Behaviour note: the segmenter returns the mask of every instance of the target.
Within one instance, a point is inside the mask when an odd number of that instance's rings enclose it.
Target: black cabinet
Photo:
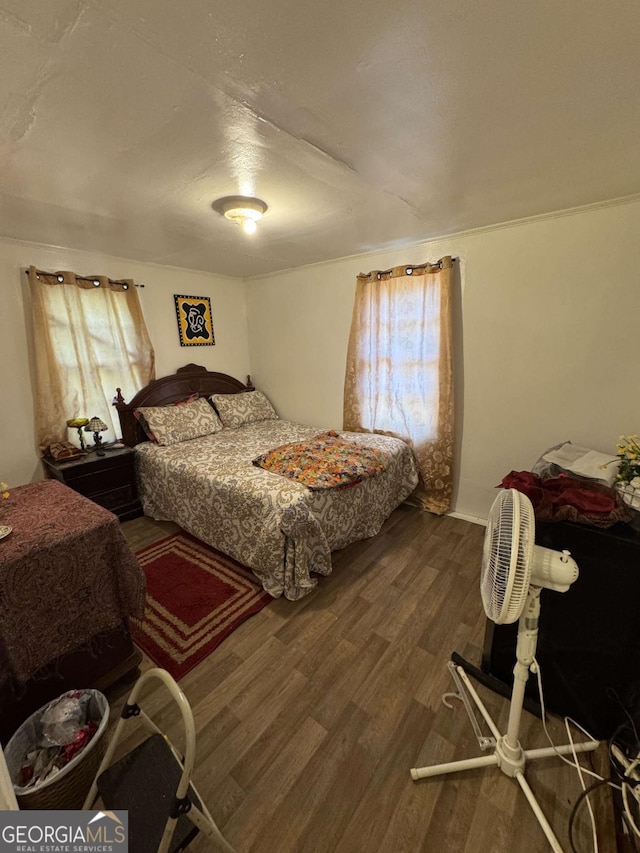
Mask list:
[[[569,550],[579,566],[579,578],[565,594],[542,590],[540,624],[537,657],[541,667],[545,701],[549,711],[574,718],[599,740],[611,737],[619,726],[628,721],[626,710],[640,727],[640,534],[628,525],[620,524],[605,530],[572,523],[540,523],[536,525],[536,543],[555,550]],[[482,668],[484,672],[510,685],[515,657],[517,624],[500,626],[487,622]],[[537,685],[531,676],[526,690],[531,699],[537,699]]]
[[[99,456],[94,452],[73,460],[61,461],[43,460],[48,476],[59,480],[71,488],[114,513],[122,521],[142,515],[142,508],[138,498],[135,471],[135,452],[129,447],[113,447],[105,450],[104,456]]]

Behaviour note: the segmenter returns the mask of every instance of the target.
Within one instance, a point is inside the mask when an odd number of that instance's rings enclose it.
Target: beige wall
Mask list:
[[[619,434],[640,431],[640,397],[638,393],[640,293],[640,202],[608,206],[471,233],[403,249],[366,255],[299,269],[245,283],[253,381],[269,395],[282,416],[324,426],[342,425],[342,394],[346,349],[357,272],[404,263],[417,263],[449,254],[458,257],[461,309],[457,318],[458,440],[458,484],[455,509],[464,516],[485,517],[495,494],[495,485],[512,469],[528,469],[545,448],[566,439],[612,453]]]
[[[34,433],[33,400],[30,373],[30,347],[28,289],[24,270],[31,264],[46,270],[70,269],[79,274],[103,274],[113,278],[129,277],[146,286],[139,292],[146,321],[155,350],[157,375],[162,376],[191,361],[242,378],[250,371],[243,283],[235,279],[105,256],[0,239],[0,278],[3,300],[0,316],[0,384],[2,415],[0,419],[0,479],[12,486],[42,478]],[[174,293],[211,297],[216,344],[212,347],[180,347],[173,297]],[[115,438],[106,434],[106,440]]]
[[[458,356],[457,361],[458,453],[456,512],[472,517],[485,517],[500,479],[512,469],[528,469],[543,449],[566,438],[611,453],[619,434],[640,431],[640,404],[637,391],[640,246],[640,202],[602,207],[453,237],[413,247],[340,260],[246,282],[196,272],[11,241],[0,241],[0,278],[4,298],[0,321],[2,416],[0,420],[0,479],[14,485],[41,477],[35,446],[29,352],[29,321],[25,269],[31,262],[40,268],[131,277],[147,286],[139,292],[155,350],[159,377],[190,361],[243,378],[250,371],[256,384],[268,393],[282,416],[321,426],[341,426],[345,355],[357,272],[404,263],[416,263],[449,254],[459,258]],[[216,347],[181,348],[174,315],[173,293],[211,296],[216,338]]]

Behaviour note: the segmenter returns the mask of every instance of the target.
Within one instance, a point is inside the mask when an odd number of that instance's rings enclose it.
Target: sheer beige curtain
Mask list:
[[[42,449],[54,441],[73,440],[75,431],[68,433],[65,421],[77,417],[100,417],[108,427],[103,440],[112,441],[121,435],[116,410],[110,405],[118,386],[126,399],[154,378],[154,352],[145,324],[136,288],[131,280],[113,282],[103,276],[80,278],[70,272],[47,274],[30,267],[29,274],[35,357],[35,405],[37,438]]]
[[[403,266],[384,271],[375,271],[358,276],[353,316],[348,348],[344,401],[344,430],[377,432],[394,435],[404,439],[412,446],[419,465],[421,483],[414,496],[424,509],[441,515],[450,508],[453,488],[453,461],[454,427],[452,360],[451,277],[452,259],[444,256],[438,263],[418,266]]]

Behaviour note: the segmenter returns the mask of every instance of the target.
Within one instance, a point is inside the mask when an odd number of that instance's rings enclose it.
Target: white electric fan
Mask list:
[[[534,544],[535,527],[533,506],[527,496],[514,489],[501,491],[491,507],[484,543],[481,577],[481,595],[487,617],[497,624],[512,623],[519,619],[513,686],[507,732],[502,736],[461,666],[450,665],[451,672],[460,687],[467,690],[492,733],[494,738],[479,738],[480,746],[494,745],[493,754],[448,763],[412,769],[410,774],[414,780],[485,766],[497,766],[508,776],[516,779],[525,795],[553,850],[562,853],[562,849],[524,776],[526,761],[562,754],[595,750],[600,743],[596,741],[523,751],[518,737],[526,683],[536,652],[541,587],[565,593],[578,576],[577,565],[566,550],[561,553]],[[478,735],[477,724],[466,696],[455,694],[464,701]]]

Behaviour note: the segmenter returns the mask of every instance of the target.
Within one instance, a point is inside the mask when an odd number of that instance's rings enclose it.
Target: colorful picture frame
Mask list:
[[[214,331],[210,298],[184,295],[174,295],[175,307],[181,346],[210,346],[215,345]]]

